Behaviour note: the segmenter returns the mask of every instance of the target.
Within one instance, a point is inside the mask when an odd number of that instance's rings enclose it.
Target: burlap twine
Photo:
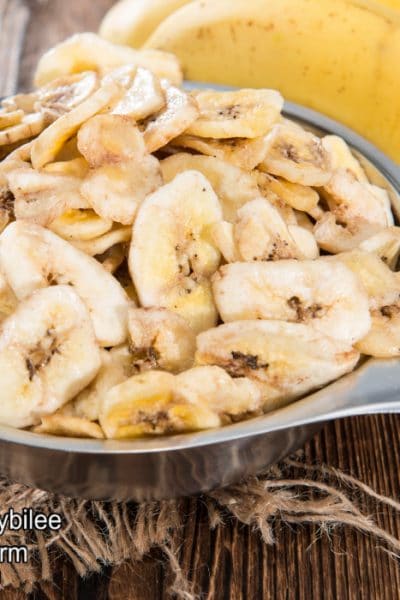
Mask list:
[[[30,560],[28,564],[0,564],[1,586],[21,587],[28,593],[40,582],[51,582],[53,578],[53,559],[61,555],[68,556],[79,575],[84,576],[92,572],[99,572],[106,565],[118,565],[129,559],[139,561],[153,549],[161,549],[174,575],[171,593],[181,600],[193,600],[197,597],[179,564],[177,539],[185,521],[182,501],[165,501],[140,504],[99,502],[59,497],[44,491],[10,483],[3,479],[0,483],[0,514],[12,507],[17,512],[27,508],[46,513],[58,512],[63,516],[63,529],[58,532],[5,532],[1,539],[2,545],[28,545]],[[224,489],[215,491],[201,498],[207,506],[210,529],[221,526],[228,515],[257,530],[266,544],[274,544],[273,524],[277,519],[287,524],[313,524],[328,535],[334,527],[349,526],[374,537],[387,551],[396,556],[400,553],[400,541],[378,526],[368,513],[372,505],[381,504],[388,506],[394,511],[400,511],[400,503],[377,494],[374,490],[352,477],[331,467],[304,464],[302,453],[298,453],[270,469],[263,475]]]

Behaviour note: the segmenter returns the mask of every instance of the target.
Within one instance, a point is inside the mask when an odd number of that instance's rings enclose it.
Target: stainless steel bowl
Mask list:
[[[168,498],[194,494],[229,484],[256,473],[301,446],[325,421],[347,416],[383,412],[400,412],[400,361],[393,360],[368,360],[359,369],[306,398],[287,407],[264,416],[216,430],[156,439],[133,441],[98,441],[53,437],[0,426],[0,473],[15,481],[70,496],[92,499],[144,500]],[[400,218],[400,168],[368,142],[347,128],[315,112],[288,102],[285,107],[285,115],[322,134],[336,133],[348,142],[362,161],[372,181],[384,187],[389,191],[395,213]]]

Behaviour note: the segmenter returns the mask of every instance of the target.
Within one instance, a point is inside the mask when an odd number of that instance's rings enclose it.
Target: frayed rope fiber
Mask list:
[[[2,545],[27,545],[29,553],[29,564],[0,564],[1,587],[23,588],[27,593],[33,590],[36,584],[53,581],[52,565],[55,557],[67,556],[80,576],[99,571],[106,565],[118,565],[130,559],[139,561],[154,548],[162,550],[174,576],[171,593],[181,600],[195,600],[196,596],[180,566],[178,558],[179,549],[175,540],[185,521],[183,502],[179,500],[143,503],[145,504],[88,501],[65,498],[0,479],[0,514],[11,508],[17,513],[28,507],[46,514],[59,513],[63,519],[63,528],[58,532],[5,531],[1,539]],[[273,525],[277,520],[287,524],[314,524],[327,534],[336,526],[349,526],[373,537],[388,551],[395,556],[400,555],[400,541],[378,525],[366,511],[371,509],[371,503],[385,505],[400,513],[400,503],[380,495],[366,485],[332,467],[304,464],[302,453],[297,453],[269,470],[263,475],[201,497],[207,506],[210,528],[221,526],[228,515],[257,530],[266,544],[274,544]]]

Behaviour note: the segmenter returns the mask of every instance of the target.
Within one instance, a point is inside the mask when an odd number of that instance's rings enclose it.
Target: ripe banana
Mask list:
[[[7,226],[0,237],[0,267],[8,283],[19,299],[27,298],[35,289],[46,287],[52,283],[68,284],[74,287],[89,309],[98,342],[106,347],[115,346],[125,341],[127,333],[128,298],[119,283],[94,259],[80,251],[64,240],[45,228],[23,221],[17,221]]]
[[[100,354],[97,346],[89,313],[75,291],[68,286],[56,286],[36,291],[32,296],[20,303],[14,313],[3,323],[0,338],[0,371],[2,379],[0,410],[0,423],[24,428],[40,421],[40,416],[53,413],[90,383],[100,368]]]
[[[191,0],[119,0],[107,13],[103,19],[100,27],[99,34],[104,38],[116,44],[125,44],[137,48],[141,47],[142,45],[164,19]]]
[[[245,87],[268,87],[279,90],[287,99],[317,110],[351,127],[369,139],[396,160],[400,162],[400,106],[394,101],[400,88],[400,73],[398,66],[400,55],[400,13],[367,0],[280,0],[276,2],[261,0],[194,0],[171,15],[161,23],[145,44],[144,48],[155,48],[175,53],[181,61],[187,79]]]

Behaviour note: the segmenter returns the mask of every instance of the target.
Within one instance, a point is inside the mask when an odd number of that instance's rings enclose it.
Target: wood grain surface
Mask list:
[[[262,544],[258,534],[232,520],[213,531],[209,530],[206,511],[200,499],[186,500],[187,520],[180,548],[180,564],[190,575],[200,596],[209,600],[293,600],[395,600],[400,598],[400,573],[398,561],[385,552],[373,540],[346,528],[334,532],[329,539],[312,527],[287,527],[276,523],[275,530],[276,545],[268,547]],[[10,93],[17,78],[16,65],[21,50],[21,66],[19,72],[19,89],[29,88],[35,63],[45,49],[73,32],[96,29],[103,14],[111,4],[111,0],[49,0],[24,2],[20,0],[0,0],[0,94]],[[321,461],[342,469],[372,486],[379,493],[400,498],[400,416],[389,415],[359,418],[331,423],[305,447],[308,461]],[[160,600],[166,598],[172,574],[163,565],[162,557],[156,551],[141,564],[127,564],[115,569],[105,568],[102,574],[82,580],[77,577],[68,560],[59,560],[55,585],[42,585],[28,600]],[[400,537],[400,518],[386,508],[367,508],[373,517],[393,535]],[[1,600],[24,600],[25,594],[9,590],[0,593]]]

